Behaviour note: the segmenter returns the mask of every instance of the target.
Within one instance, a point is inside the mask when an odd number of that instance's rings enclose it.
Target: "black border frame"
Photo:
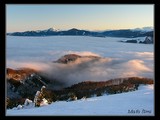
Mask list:
[[[135,3],[136,1],[136,0],[133,2],[129,1],[129,3],[126,3],[126,1],[116,2],[115,1],[115,0],[105,2],[99,1],[98,3],[94,2],[90,3],[91,2],[85,2],[79,1],[77,0],[76,3],[70,2],[68,1],[67,3],[63,2],[47,2],[49,1],[41,2],[35,2],[32,0],[31,1],[27,0],[22,2],[10,0],[2,0],[4,1],[0,1],[0,5],[2,10],[0,11],[3,13],[3,17],[1,17],[1,36],[1,40],[0,40],[2,44],[0,44],[3,49],[3,52],[1,49],[1,56],[3,56],[3,58],[1,57],[0,71],[1,89],[1,95],[4,96],[3,98],[1,103],[2,103],[1,107],[2,107],[0,115],[3,115],[3,117],[6,117],[5,114],[6,114],[5,111],[5,92],[3,92],[5,87],[5,76],[6,72],[5,67],[5,57],[6,59],[5,50],[6,45],[5,43],[6,25],[5,27],[6,22],[6,18],[5,13],[6,12],[5,7],[6,4],[153,4],[155,5],[154,8],[154,27],[155,33],[154,31],[155,41],[155,56],[154,54],[155,62],[155,99],[155,116],[114,116],[116,117],[111,116],[107,116],[105,117],[110,117],[114,119],[116,118],[127,119],[130,117],[137,118],[141,118],[152,119],[158,117],[159,117],[160,114],[158,113],[160,110],[158,110],[158,106],[160,106],[160,105],[158,105],[160,100],[158,96],[158,89],[160,84],[160,79],[158,79],[158,68],[160,68],[160,66],[158,66],[158,58],[159,54],[158,52],[158,48],[160,48],[160,42],[159,44],[160,38],[160,37],[157,31],[160,31],[160,24],[158,20],[158,13],[160,6],[160,4],[158,3],[154,3],[154,1],[146,3],[147,2],[143,2],[137,1],[139,2]],[[11,116],[6,116],[8,117],[6,118],[11,118]],[[91,116],[84,116],[87,117],[93,117]],[[21,118],[23,116],[17,116]],[[79,117],[84,117],[82,116],[76,116]],[[28,117],[32,117],[30,116],[25,116]],[[42,118],[44,117],[42,116],[41,116]],[[101,116],[96,116],[99,117]],[[3,100],[4,98],[4,102]],[[14,117],[16,117],[15,115]],[[24,115],[23,117],[25,117]],[[64,117],[63,115],[62,117]],[[103,115],[102,117],[104,117]],[[5,69],[2,69],[3,68]]]

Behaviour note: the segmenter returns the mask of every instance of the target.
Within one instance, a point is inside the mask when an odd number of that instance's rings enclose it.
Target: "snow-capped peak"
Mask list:
[[[47,31],[58,31],[58,29],[52,27],[52,28],[47,29]]]
[[[54,31],[58,31],[60,30],[52,27],[51,28],[43,30],[36,30],[36,32],[39,32],[37,33],[44,31],[42,32]]]
[[[54,28],[49,28],[48,31],[54,31],[56,29]]]

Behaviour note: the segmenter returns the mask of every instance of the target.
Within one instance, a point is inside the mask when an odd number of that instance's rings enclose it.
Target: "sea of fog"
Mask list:
[[[71,84],[89,80],[96,81],[108,80],[113,78],[126,77],[130,77],[134,76],[154,78],[154,44],[145,44],[127,43],[119,42],[120,40],[124,40],[128,38],[105,37],[105,38],[101,37],[79,36],[60,36],[38,37],[30,37],[10,36],[6,36],[6,67],[12,68],[17,69],[15,68],[27,67],[43,71],[45,75],[52,79],[53,78],[60,79],[65,82],[69,85]],[[76,54],[84,56],[87,55],[91,55],[103,57],[96,61],[88,59],[80,59],[73,63],[67,64],[62,64],[52,62],[55,61],[61,57],[67,54]]]

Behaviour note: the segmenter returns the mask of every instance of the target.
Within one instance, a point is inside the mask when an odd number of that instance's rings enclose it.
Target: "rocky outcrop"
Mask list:
[[[23,104],[25,99],[28,98],[32,100],[34,99],[34,96],[38,90],[40,90],[42,86],[46,86],[46,88],[49,84],[53,85],[55,83],[51,83],[48,79],[41,76],[39,71],[38,71],[28,68],[15,69],[7,68],[6,73],[7,73],[6,77],[7,89],[7,93],[6,97],[7,101],[7,108],[11,108],[17,106],[19,104]],[[50,102],[55,100],[52,90],[47,90],[49,89],[45,90],[47,100],[48,98]]]
[[[26,79],[29,75],[36,72],[35,70],[28,68],[22,68],[14,70],[15,69],[7,68],[6,73],[7,71],[7,75],[6,78],[9,79],[17,80],[18,81]]]
[[[38,72],[32,69],[27,68],[14,70],[10,68],[7,68],[7,73],[6,77],[7,83],[7,97],[10,98],[14,98],[16,96],[26,97],[30,97],[35,94],[36,91],[40,89],[43,85],[48,85],[46,84],[50,81],[46,79],[39,75]],[[14,97],[13,95],[14,92]]]
[[[149,44],[153,44],[153,37],[149,36],[145,37],[145,40],[143,41],[138,42],[140,43]]]
[[[97,59],[101,57],[95,56],[90,56],[92,55],[88,56],[82,56],[75,54],[68,54],[61,57],[61,58],[56,61],[53,61],[57,63],[62,63],[66,64],[72,62],[73,62],[80,58],[84,58]]]
[[[65,55],[56,61],[58,63],[62,63],[66,64],[70,62],[75,61],[79,58],[81,58],[81,56],[74,54],[67,54],[69,55]]]
[[[153,37],[151,36],[147,36],[145,37],[143,38],[145,39],[133,38],[135,39],[122,40],[119,42],[132,43],[136,43],[149,44],[153,44],[154,42],[153,41]]]

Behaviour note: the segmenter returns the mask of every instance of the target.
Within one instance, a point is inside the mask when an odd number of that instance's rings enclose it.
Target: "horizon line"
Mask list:
[[[11,31],[13,32],[7,32],[6,30],[6,33],[12,33],[17,32],[21,32],[34,31],[41,31],[51,29],[51,28],[56,30],[59,31],[65,31],[73,29],[83,30],[92,31],[101,32],[102,31],[106,31],[119,30],[125,30],[132,29],[130,30],[135,29],[151,28],[154,29],[154,26],[145,26],[143,27],[128,28],[124,28],[112,29],[110,29],[98,30],[94,29],[96,30],[84,29],[74,27],[66,29],[61,29],[57,28],[59,29],[52,27],[41,29],[30,30],[20,31],[13,31],[15,32]]]

